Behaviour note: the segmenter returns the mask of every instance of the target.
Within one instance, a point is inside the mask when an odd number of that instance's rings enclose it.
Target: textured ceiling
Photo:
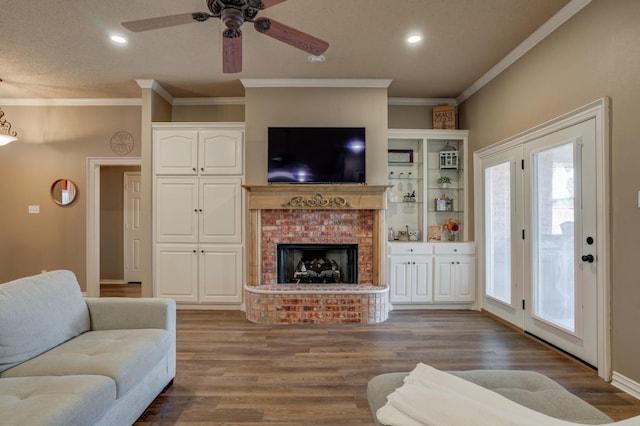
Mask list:
[[[243,72],[236,74],[222,74],[221,39],[222,24],[218,19],[140,33],[132,33],[121,27],[120,22],[160,16],[207,10],[206,0],[50,0],[45,2],[32,0],[12,0],[1,2],[0,26],[0,98],[133,98],[141,96],[136,79],[156,79],[173,97],[226,97],[245,96],[240,78],[334,78],[392,79],[389,97],[451,98],[459,95],[563,7],[569,0],[289,0],[259,13],[329,42],[325,63],[310,64],[306,53],[258,33],[248,23],[243,26]],[[130,38],[127,46],[116,46],[108,40],[107,33],[120,33]],[[421,32],[425,38],[419,45],[408,47],[404,41],[409,32]]]

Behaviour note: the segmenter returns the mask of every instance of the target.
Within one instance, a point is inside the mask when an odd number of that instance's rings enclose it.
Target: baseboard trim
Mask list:
[[[628,378],[621,374],[614,371],[612,377],[611,384],[621,390],[630,395],[640,400],[640,383]]]
[[[128,284],[123,280],[105,279],[101,279],[100,282],[100,284],[110,284],[108,285],[115,284],[121,285]]]

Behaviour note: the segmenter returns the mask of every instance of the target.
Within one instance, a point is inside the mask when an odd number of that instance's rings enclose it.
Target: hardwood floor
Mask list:
[[[570,391],[598,408],[617,421],[640,414],[640,401],[601,380],[590,368],[481,312],[467,311],[394,311],[385,323],[374,325],[295,325],[270,326],[257,325],[247,321],[242,311],[191,311],[179,310],[177,316],[177,375],[173,386],[155,400],[136,424],[143,425],[203,424],[210,425],[373,425],[366,397],[366,384],[371,377],[384,372],[410,371],[419,361],[444,370],[513,369],[538,371],[557,381]],[[140,297],[140,284],[118,285],[102,284],[101,297]]]
[[[411,370],[419,361],[444,370],[491,369],[520,369],[538,371],[557,381],[570,391],[599,408],[615,420],[640,415],[640,402],[603,381],[589,368],[480,312],[470,311],[394,311],[385,323],[374,325],[292,325],[271,326],[257,325],[246,320],[243,311],[189,311],[179,310],[177,316],[177,375],[173,386],[155,400],[136,424],[143,425],[203,424],[210,425],[373,425],[366,397],[366,386],[369,379],[380,373]]]

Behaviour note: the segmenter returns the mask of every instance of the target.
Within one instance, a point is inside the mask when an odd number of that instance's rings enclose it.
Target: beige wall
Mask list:
[[[100,171],[100,280],[124,280],[124,172],[139,172],[141,167],[133,166],[101,166]]]
[[[118,131],[127,131],[133,135],[136,143],[132,152],[127,155],[133,157],[140,156],[140,107],[34,107],[14,106],[2,108],[18,133],[19,141],[0,148],[0,191],[3,195],[0,212],[0,282],[38,273],[42,270],[69,269],[76,274],[82,289],[86,290],[86,210],[87,194],[86,177],[87,157],[116,157],[110,148],[110,139]],[[62,207],[53,203],[49,194],[50,185],[58,178],[72,179],[78,186],[78,199],[70,206]],[[40,205],[40,214],[27,214],[27,205]]]
[[[245,107],[242,103],[241,105],[191,105],[173,106],[172,111],[172,121],[177,122],[245,122]]]
[[[390,105],[388,108],[388,124],[390,129],[433,129],[432,120],[432,106],[414,106]]]
[[[594,0],[589,5],[506,71],[460,106],[461,126],[470,129],[470,150],[475,151],[600,98],[607,96],[612,98],[611,189],[612,238],[611,245],[611,261],[613,365],[614,370],[640,383],[640,339],[636,323],[640,313],[640,287],[638,278],[637,263],[640,252],[640,210],[638,206],[638,191],[640,187],[640,154],[638,108],[640,101],[640,2],[636,0]]]
[[[367,183],[372,184],[387,184],[387,167],[386,163],[387,137],[387,89],[347,88],[247,88],[245,95],[246,139],[245,154],[246,184],[265,184],[267,176],[267,130],[269,126],[331,126],[366,127],[366,163]]]

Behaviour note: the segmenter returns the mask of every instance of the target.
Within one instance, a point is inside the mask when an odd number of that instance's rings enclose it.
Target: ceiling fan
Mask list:
[[[132,32],[140,32],[197,22],[203,22],[211,18],[220,18],[227,28],[222,32],[223,42],[223,73],[236,73],[242,71],[242,34],[240,27],[246,22],[253,23],[254,27],[258,32],[266,35],[316,56],[322,55],[329,46],[327,42],[266,17],[257,17],[258,13],[263,10],[283,2],[287,0],[207,0],[207,5],[210,12],[194,12],[125,22],[121,25]]]

